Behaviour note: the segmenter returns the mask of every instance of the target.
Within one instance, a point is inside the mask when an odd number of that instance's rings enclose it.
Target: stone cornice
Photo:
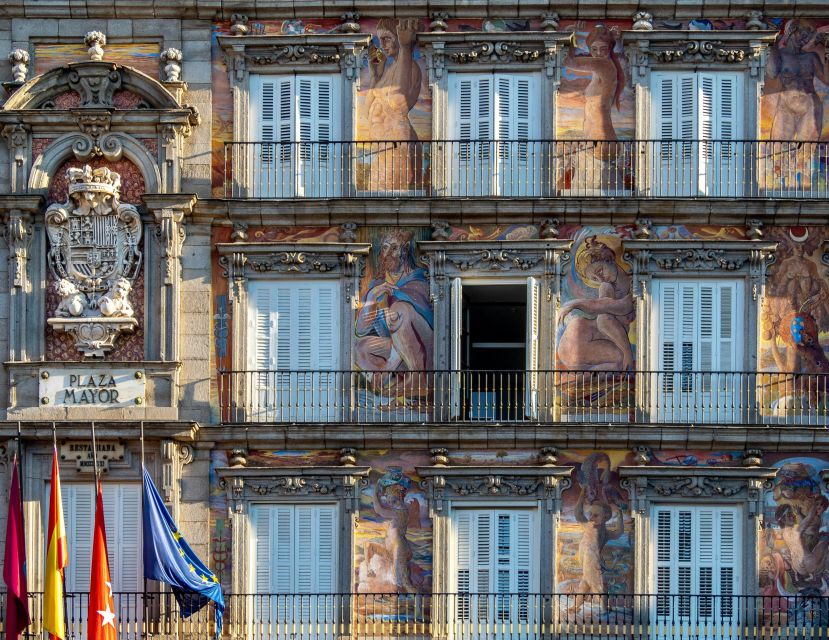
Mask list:
[[[216,16],[227,21],[233,13],[245,13],[251,20],[280,19],[314,16],[339,19],[345,11],[356,11],[366,16],[400,16],[403,6],[388,0],[303,0],[302,4],[293,0],[273,0],[266,3],[249,0],[173,0],[161,4],[134,0],[116,3],[92,1],[77,5],[39,0],[7,0],[0,10],[2,17],[80,19],[127,18],[131,19],[150,18],[201,19],[208,25]],[[515,17],[536,18],[543,13],[561,7],[546,0],[521,0],[520,4],[493,2],[489,0],[467,0],[462,3],[448,1],[406,0],[405,15],[424,17],[431,11],[446,11],[452,18],[495,17]],[[600,3],[577,0],[569,5],[566,17],[582,19],[612,19],[629,20],[635,10],[647,10],[659,19],[700,18],[700,4],[661,0],[639,3],[623,2],[606,2]],[[750,2],[746,0],[714,0],[705,4],[705,17],[742,17],[751,9],[760,9],[767,15],[799,15],[820,17],[829,16],[829,9],[824,0],[799,0],[795,8],[790,1],[774,0]]]
[[[356,222],[362,226],[428,226],[437,220],[453,225],[480,224],[539,224],[547,218],[558,218],[560,225],[571,224],[632,225],[638,218],[648,218],[656,225],[694,224],[698,225],[743,226],[753,219],[761,219],[766,226],[824,224],[829,216],[829,201],[815,201],[791,199],[650,199],[632,198],[525,198],[503,199],[400,198],[308,199],[264,200],[246,199],[227,200],[210,198],[200,199],[194,210],[194,220],[229,225],[237,221],[252,225],[321,226],[337,226],[345,222]]]
[[[251,423],[234,425],[212,426],[204,431],[205,435],[216,442],[259,449],[287,450],[356,448],[360,450],[377,449],[425,450],[435,447],[443,447],[452,450],[535,450],[550,446],[560,449],[597,449],[632,450],[637,447],[649,447],[653,450],[741,450],[758,448],[767,453],[782,452],[829,451],[829,429],[821,427],[715,425],[711,426],[665,425],[621,425],[565,423],[557,424],[496,424],[478,425],[470,423],[440,425],[432,424],[261,424]]]
[[[47,421],[0,421],[0,439],[16,437],[19,424],[24,441],[52,442],[54,427],[58,440],[71,439],[86,439],[91,437],[91,421]],[[166,439],[189,443],[205,439],[205,433],[199,423],[188,421],[144,421],[144,437],[151,440]],[[132,420],[117,421],[95,420],[96,437],[102,439],[139,440],[141,431],[140,421]]]

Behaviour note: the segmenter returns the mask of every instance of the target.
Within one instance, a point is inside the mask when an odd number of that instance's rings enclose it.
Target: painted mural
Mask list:
[[[563,496],[562,514],[558,531],[557,568],[557,593],[572,594],[566,599],[569,620],[574,621],[582,619],[599,622],[612,616],[613,622],[620,622],[633,613],[627,609],[630,603],[612,596],[631,593],[633,582],[632,525],[626,495],[620,487],[616,470],[629,454],[624,452],[559,451],[559,464],[575,467],[572,486]],[[607,594],[608,597],[597,597],[589,594]]]
[[[376,192],[391,192],[424,188],[427,169],[424,157],[424,147],[416,142],[431,139],[431,98],[424,58],[417,45],[417,33],[425,28],[423,21],[415,18],[383,18],[376,21],[362,21],[362,31],[372,33],[372,40],[364,60],[356,111],[356,128],[357,140],[371,143],[360,146],[360,172],[357,178],[358,189]]]
[[[773,457],[770,465],[779,469],[771,490],[766,497],[760,555],[760,594],[768,597],[765,608],[770,615],[785,613],[797,620],[811,620],[823,625],[829,624],[825,610],[817,612],[822,619],[816,620],[809,608],[813,606],[807,596],[829,595],[829,509],[829,500],[822,488],[820,473],[829,466],[826,456],[804,457],[778,455]]]
[[[418,452],[372,452],[365,457],[365,463],[372,466],[368,486],[363,489],[355,545],[355,584],[357,593],[429,593],[431,586],[431,523],[427,503],[414,467],[430,464],[428,456]],[[383,611],[381,605],[375,615],[387,615],[394,610],[394,599],[389,599],[390,611]]]
[[[428,237],[427,230],[412,228],[369,228],[366,240],[373,245],[360,286],[360,298],[357,306],[354,331],[354,365],[356,370],[364,372],[365,382],[362,386],[364,406],[382,408],[387,411],[415,407],[427,401],[432,390],[427,378],[422,375],[405,373],[427,371],[433,368],[433,344],[434,322],[426,270],[418,265],[415,240]]]
[[[160,61],[159,63],[160,47],[158,43],[110,43],[105,46],[105,61],[132,67],[154,78],[159,78]],[[34,73],[38,75],[54,68],[77,62],[85,62],[89,60],[88,47],[81,43],[75,44],[64,44],[36,43],[34,53]]]

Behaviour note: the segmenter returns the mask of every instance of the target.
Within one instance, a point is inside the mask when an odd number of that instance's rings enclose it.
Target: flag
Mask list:
[[[5,622],[6,640],[17,640],[30,622],[26,569],[25,544],[18,461],[16,454],[13,461],[5,546],[3,576],[7,589],[7,596]]]
[[[219,580],[197,557],[178,530],[145,467],[143,473],[143,560],[145,577],[166,583],[171,586],[180,608],[182,616],[186,618],[201,609],[211,600],[215,603],[216,634],[220,636],[225,605]]]
[[[117,626],[109,565],[108,560],[103,502],[100,481],[96,485],[96,506],[93,536],[91,572],[87,622],[88,628],[87,640],[117,640]]]
[[[47,535],[47,546],[45,584],[43,608],[43,626],[52,636],[63,640],[66,636],[66,624],[64,604],[63,573],[68,561],[68,553],[65,527],[62,508],[58,458],[57,450],[54,446],[53,453],[50,500]]]

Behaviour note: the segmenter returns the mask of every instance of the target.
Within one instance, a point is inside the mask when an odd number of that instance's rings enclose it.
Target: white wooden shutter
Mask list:
[[[526,355],[525,408],[527,415],[537,418],[538,410],[539,326],[540,302],[540,285],[537,278],[529,277],[527,282],[526,343],[525,351]]]
[[[332,281],[256,281],[251,284],[249,297],[251,301],[249,329],[251,333],[249,346],[253,368],[285,371],[294,370],[330,370],[339,367],[339,283]]]
[[[140,592],[143,587],[143,567],[141,531],[142,504],[141,485],[133,484],[104,482],[102,486],[109,563],[113,590],[124,592]]]
[[[450,300],[450,378],[450,398],[452,417],[458,417],[461,412],[461,395],[463,384],[461,371],[463,367],[463,287],[461,278],[454,278],[451,283]]]
[[[740,511],[736,506],[655,506],[652,513],[652,538],[655,573],[654,584],[656,595],[671,594],[673,598],[657,598],[657,616],[668,616],[706,618],[716,614],[719,619],[732,614],[733,602],[729,596],[738,595],[741,588],[740,533]],[[691,595],[700,596],[695,598],[682,598]]]
[[[95,508],[95,492],[94,485],[91,480],[88,484],[63,484],[61,488],[63,513],[65,521],[69,557],[67,566],[64,573],[67,592],[86,592],[89,588],[91,569],[91,557]]]
[[[256,553],[251,563],[254,574],[254,587],[257,593],[306,594],[323,594],[336,592],[337,532],[337,520],[336,507],[331,505],[258,505],[253,510],[252,547]]]
[[[489,143],[493,138],[493,76],[478,74],[452,74],[452,80],[450,84],[449,105],[451,138],[462,141],[480,141],[480,144],[460,145],[459,153],[461,162],[471,162],[476,159],[489,158]]]

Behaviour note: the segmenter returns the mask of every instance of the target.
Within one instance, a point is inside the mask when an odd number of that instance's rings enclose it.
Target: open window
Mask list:
[[[455,277],[452,284],[452,333],[453,407],[457,416],[472,420],[520,420],[537,416],[539,311],[539,284],[537,278],[531,277],[524,280],[464,280]]]
[[[274,76],[251,75],[251,122],[249,160],[252,171],[254,195],[258,197],[336,197],[342,193],[343,146],[340,140],[342,110],[339,98],[341,91],[340,77],[335,74]]]

